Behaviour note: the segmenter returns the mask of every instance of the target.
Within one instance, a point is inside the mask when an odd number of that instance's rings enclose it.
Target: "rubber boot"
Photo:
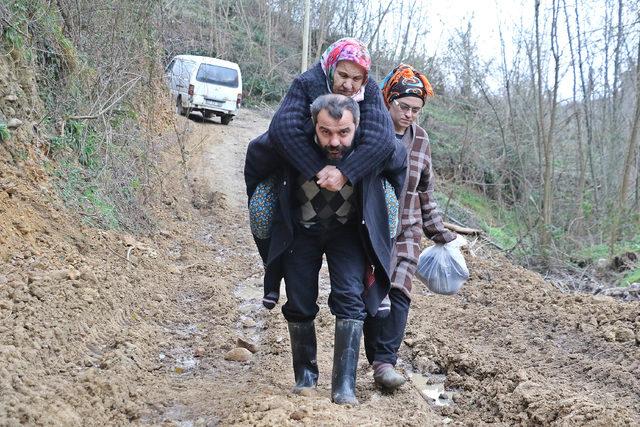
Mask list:
[[[308,322],[288,322],[288,327],[290,336],[295,382],[293,392],[297,394],[303,394],[308,391],[310,391],[316,387],[319,373],[317,363],[317,346],[314,322],[310,321]]]
[[[331,393],[333,402],[337,404],[345,404],[356,405],[359,403],[355,395],[356,379],[356,375],[361,338],[363,325],[363,321],[346,319],[336,319],[334,346],[334,352]]]

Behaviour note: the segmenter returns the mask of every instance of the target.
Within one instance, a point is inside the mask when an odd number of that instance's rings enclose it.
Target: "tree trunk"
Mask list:
[[[636,156],[635,153],[640,125],[640,40],[637,49],[636,71],[635,104],[634,115],[630,135],[628,141],[622,174],[620,187],[616,204],[616,208],[613,213],[614,218],[610,241],[610,252],[613,253],[615,244],[618,240],[621,220],[624,216],[626,210],[626,206],[627,191],[631,180],[630,173]]]
[[[565,15],[566,25],[571,57],[571,64],[573,77],[572,86],[572,94],[574,115],[576,124],[577,159],[578,173],[578,181],[574,217],[576,230],[584,230],[583,223],[584,217],[583,212],[584,194],[586,183],[586,157],[584,153],[581,110],[579,107],[577,96],[577,84],[578,80],[576,66],[576,60],[574,50],[571,28],[565,0],[563,0],[563,7]]]
[[[581,34],[578,7],[578,2],[576,2],[574,10],[575,14],[578,61],[583,99],[582,101],[586,131],[587,149],[587,156],[591,178],[593,194],[593,210],[595,216],[599,216],[600,205],[599,186],[600,181],[598,177],[595,173],[595,167],[593,157],[593,132],[590,103],[591,93],[590,88],[587,88],[583,67],[584,62],[582,52],[583,46]]]

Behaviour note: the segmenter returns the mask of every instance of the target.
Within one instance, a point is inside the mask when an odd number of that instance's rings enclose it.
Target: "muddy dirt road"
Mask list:
[[[400,425],[483,424],[640,425],[640,303],[587,295],[562,294],[533,273],[515,266],[477,241],[467,259],[473,276],[459,296],[446,297],[429,294],[416,282],[412,312],[399,366],[413,379],[391,396],[374,388],[371,372],[361,353],[357,395],[362,405],[350,409],[329,403],[333,321],[326,304],[328,282],[323,279],[318,325],[320,380],[317,395],[304,397],[289,393],[293,382],[287,328],[279,308],[269,311],[260,306],[262,268],[249,233],[242,170],[247,142],[268,127],[268,114],[247,110],[227,127],[210,120],[178,118],[182,148],[173,134],[166,137],[162,194],[155,205],[156,232],[137,236],[89,228],[67,214],[44,184],[33,185],[15,167],[4,170],[0,191],[0,215],[2,220],[0,262],[0,424],[119,425],[131,423],[190,426],[223,425]]]

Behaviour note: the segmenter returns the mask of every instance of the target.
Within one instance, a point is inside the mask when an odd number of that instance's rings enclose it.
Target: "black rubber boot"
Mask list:
[[[288,322],[292,353],[294,373],[296,383],[292,391],[297,394],[303,394],[308,390],[316,388],[318,378],[317,353],[317,346],[314,322]]]
[[[333,402],[337,404],[345,404],[356,405],[359,403],[355,395],[356,379],[356,375],[361,338],[363,326],[363,321],[346,319],[336,319],[334,346],[334,352],[331,393]]]

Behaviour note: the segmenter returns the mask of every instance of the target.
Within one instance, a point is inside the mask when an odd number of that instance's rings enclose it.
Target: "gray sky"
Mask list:
[[[488,59],[495,56],[499,53],[500,46],[499,41],[498,26],[502,24],[502,30],[507,40],[511,38],[515,31],[515,27],[520,25],[521,15],[531,15],[531,13],[523,13],[527,7],[533,9],[533,1],[507,0],[469,0],[427,1],[423,0],[428,10],[428,18],[431,32],[425,41],[424,49],[430,54],[434,54],[436,49],[441,50],[446,49],[448,40],[456,28],[464,28],[469,19],[473,18],[472,27],[478,49],[478,55],[483,59]]]

